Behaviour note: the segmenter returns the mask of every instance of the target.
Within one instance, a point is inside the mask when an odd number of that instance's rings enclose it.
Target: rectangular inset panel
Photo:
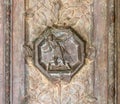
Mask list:
[[[25,19],[26,23],[26,31],[25,35],[26,39],[25,41],[26,45],[26,52],[25,50],[27,65],[26,63],[27,77],[26,84],[27,92],[27,96],[29,96],[28,100],[28,104],[40,104],[38,103],[45,104],[69,104],[67,103],[74,104],[88,104],[89,102],[93,104],[96,100],[96,99],[93,94],[94,78],[94,74],[93,76],[94,70],[94,48],[92,45],[93,35],[93,13],[92,15],[93,9],[93,0],[26,0],[26,15]],[[34,65],[34,55],[36,50],[34,50],[34,41],[40,37],[42,37],[42,33],[46,30],[47,27],[53,27],[55,26],[64,28],[66,27],[70,27],[84,40],[86,45],[84,46],[85,50],[84,55],[85,53],[85,62],[82,68],[75,74],[70,82],[66,82],[61,80],[56,82],[52,81],[52,82],[48,79],[40,72],[39,68]]]

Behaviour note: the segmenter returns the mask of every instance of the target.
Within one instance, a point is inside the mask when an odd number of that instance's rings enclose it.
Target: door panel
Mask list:
[[[12,26],[11,42],[8,44],[11,44],[10,51],[11,52],[10,57],[12,64],[10,68],[10,98],[11,104],[114,104],[114,69],[113,65],[114,59],[114,26],[112,17],[113,15],[113,0],[108,1],[106,0],[52,0],[13,0],[12,3],[11,16],[12,22],[9,23],[13,25]],[[71,63],[69,67],[70,58],[66,55],[70,52],[70,56],[76,56],[77,58],[82,55],[84,59],[82,66],[78,68],[74,75],[71,75],[72,71],[65,76],[66,72],[68,69],[57,71],[57,68],[59,65],[57,60],[57,66],[54,61],[55,72],[54,70],[51,75],[50,71],[46,67],[41,70],[41,63],[37,60],[40,67],[36,67],[35,60],[36,54],[40,55],[40,58],[46,53],[36,52],[36,41],[43,38],[47,40],[50,32],[46,33],[46,29],[53,28],[50,30],[54,33],[60,35],[64,32],[63,38],[57,39],[52,37],[52,41],[47,41],[48,43],[51,42],[51,43],[47,45],[48,50],[52,48],[55,52],[55,47],[59,47],[58,52],[51,53],[51,57],[56,55],[64,65],[71,68]],[[65,48],[67,52],[65,50],[60,52],[61,47],[63,44],[66,36],[71,34],[77,37],[75,46],[76,48],[78,44],[78,40],[84,41],[82,46],[80,42],[80,49],[84,49],[84,51],[70,51],[68,53],[69,47]],[[67,44],[71,48],[72,39]],[[46,41],[42,41],[40,48]],[[66,59],[68,63],[66,64],[63,59]],[[57,29],[56,33],[52,30],[53,29]],[[73,32],[68,32],[68,28]],[[56,80],[51,80],[54,76]],[[63,53],[65,51],[66,53],[64,56]],[[74,66],[72,70],[76,71],[75,70]],[[66,58],[63,57],[68,57],[68,61]],[[49,34],[45,36],[44,34]],[[63,45],[62,49],[65,47]],[[62,80],[65,78],[66,80]]]

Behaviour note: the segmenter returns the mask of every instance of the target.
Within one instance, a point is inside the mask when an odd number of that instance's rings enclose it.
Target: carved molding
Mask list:
[[[5,78],[5,104],[9,104],[10,102],[10,90],[12,86],[11,87],[10,81],[11,83],[10,78],[11,80],[10,76],[11,72],[12,68],[11,70],[12,62],[11,58],[12,56],[11,51],[12,43],[11,45],[12,41],[12,33],[11,35],[12,31],[11,33],[12,27],[12,21],[11,16],[12,14],[11,9],[12,11],[11,6],[12,6],[11,4],[11,0],[4,0],[3,4],[4,12],[4,21],[3,19],[4,23],[3,21],[4,27],[4,40],[5,38],[4,43],[4,70],[5,74],[4,72]]]
[[[120,9],[120,1],[119,0],[115,0],[115,54],[116,52],[115,57],[115,104],[119,104],[120,102],[120,87],[119,89],[120,83],[120,11],[119,13]]]

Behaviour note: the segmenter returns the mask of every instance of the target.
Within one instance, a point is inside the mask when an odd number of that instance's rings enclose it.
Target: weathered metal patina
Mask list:
[[[38,39],[36,39],[34,43],[35,47],[35,51],[34,52],[35,57],[34,60],[35,64],[40,71],[51,80],[51,79],[53,80],[60,79],[64,80],[69,81],[74,74],[80,69],[84,62],[84,54],[85,56],[84,47],[84,41],[79,37],[78,36],[73,30],[74,29],[68,28],[61,28],[63,27],[56,28],[52,27],[54,28],[47,28]]]

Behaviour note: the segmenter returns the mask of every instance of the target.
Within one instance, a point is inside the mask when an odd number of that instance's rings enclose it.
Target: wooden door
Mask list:
[[[115,37],[114,12],[114,0],[1,0],[1,6],[0,11],[1,15],[0,22],[0,44],[0,62],[1,66],[0,75],[0,103],[3,104],[117,104],[117,99],[116,101],[117,96],[115,93],[117,87],[115,87],[117,81],[117,77],[115,77],[115,70],[117,70],[115,66],[115,51]]]

